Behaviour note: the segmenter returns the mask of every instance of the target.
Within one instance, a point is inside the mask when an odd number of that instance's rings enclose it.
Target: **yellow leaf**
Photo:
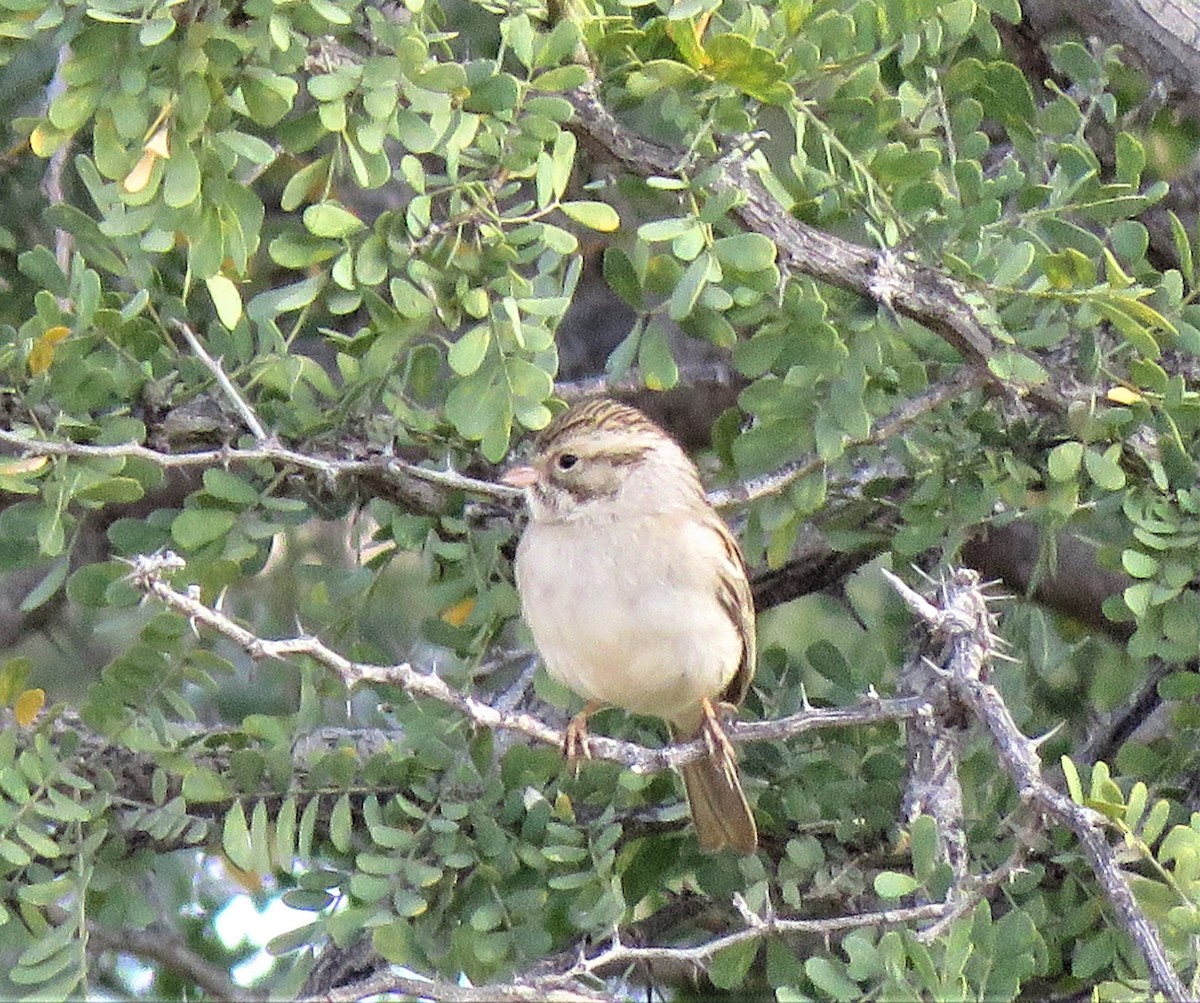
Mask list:
[[[39,157],[48,158],[59,148],[67,138],[66,134],[55,129],[46,123],[37,125],[30,136],[30,148]]]
[[[442,620],[454,627],[461,627],[474,609],[475,597],[467,597],[450,607],[442,613]]]
[[[28,362],[30,370],[33,375],[38,375],[45,372],[54,361],[55,351],[55,346],[70,334],[70,329],[61,325],[57,325],[48,329],[35,343],[30,352]]]
[[[1135,404],[1143,400],[1142,395],[1124,386],[1115,386],[1108,391],[1106,395],[1107,399],[1115,403],[1123,405],[1130,405]]]
[[[0,464],[0,476],[12,476],[33,473],[45,467],[48,462],[48,456],[33,456]]]
[[[148,184],[155,163],[158,158],[156,154],[149,150],[145,150],[138,162],[123,180],[122,185],[125,191],[132,194],[142,191]]]
[[[227,874],[231,879],[251,893],[260,893],[263,889],[263,881],[261,876],[251,871],[241,869],[232,863],[226,855],[222,854],[221,859]]]
[[[240,293],[235,283],[224,275],[218,274],[205,279],[206,284],[220,320],[225,327],[231,330],[236,326],[242,315],[243,308]]]
[[[43,689],[35,688],[23,691],[18,697],[14,705],[15,718],[18,725],[22,727],[28,727],[35,719],[45,704],[45,693]]]
[[[166,159],[170,158],[168,138],[168,129],[165,125],[157,130],[144,145],[144,151]]]

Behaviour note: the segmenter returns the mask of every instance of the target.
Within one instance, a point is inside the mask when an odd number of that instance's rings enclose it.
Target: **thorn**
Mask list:
[[[951,671],[947,668],[938,664],[926,656],[922,656],[922,662],[930,669],[940,676],[947,677],[951,675]]]
[[[996,660],[1019,665],[1024,664],[1023,660],[1017,657],[1012,656],[1002,652],[992,651],[989,656],[992,660]]]
[[[1057,724],[1042,735],[1030,740],[1034,748],[1039,748],[1053,737],[1064,728],[1066,722],[1060,720]]]
[[[931,575],[915,564],[910,564],[910,567],[923,579],[931,585],[938,586],[944,584],[944,582],[935,581]]]

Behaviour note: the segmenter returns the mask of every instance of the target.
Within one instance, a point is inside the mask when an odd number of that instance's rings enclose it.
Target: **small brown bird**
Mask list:
[[[747,855],[757,848],[756,826],[739,782],[733,750],[723,731],[716,707],[741,703],[755,670],[755,619],[746,567],[737,543],[706,497],[695,465],[673,439],[640,411],[610,399],[591,399],[562,412],[538,437],[530,464],[510,469],[501,480],[525,490],[531,518],[518,547],[515,570],[524,615],[550,674],[588,701],[567,729],[566,754],[587,756],[586,719],[605,704],[666,719],[677,738],[704,737],[711,754],[681,767],[700,846],[707,851],[729,847]]]

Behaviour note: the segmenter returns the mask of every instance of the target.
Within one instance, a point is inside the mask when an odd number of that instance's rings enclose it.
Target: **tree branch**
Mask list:
[[[1012,779],[1022,800],[1076,836],[1121,927],[1128,933],[1148,967],[1152,989],[1172,1000],[1183,1001],[1191,997],[1170,964],[1163,942],[1136,899],[1105,836],[1103,817],[1057,791],[1043,778],[1036,743],[1021,733],[997,689],[985,679],[995,646],[991,630],[991,617],[975,571],[957,570],[942,584],[937,605],[917,593],[886,569],[883,574],[917,616],[926,622],[932,639],[944,645],[936,666],[952,693],[988,730],[1000,761]]]
[[[564,732],[529,714],[499,709],[451,687],[435,674],[419,672],[408,663],[383,666],[351,661],[312,637],[296,637],[278,640],[265,640],[197,599],[170,586],[164,575],[184,569],[184,560],[169,552],[160,555],[135,558],[129,580],[134,586],[197,624],[204,624],[243,649],[254,659],[305,656],[340,676],[349,689],[364,682],[399,687],[414,696],[428,697],[455,709],[479,727],[516,732],[541,743],[562,748],[565,738]],[[851,727],[908,719],[927,710],[928,704],[919,697],[896,699],[871,698],[852,708],[809,708],[776,720],[731,723],[725,731],[732,742],[777,741],[820,728]],[[659,772],[694,761],[710,754],[702,739],[653,749],[630,742],[594,735],[589,737],[589,750],[594,758],[616,762],[642,773]]]
[[[735,895],[734,903],[747,925],[743,928],[689,947],[654,946],[646,947],[624,945],[616,936],[609,946],[580,958],[568,969],[560,973],[533,977],[530,982],[543,992],[562,987],[574,987],[581,979],[598,978],[622,972],[633,966],[671,966],[684,969],[701,970],[722,950],[748,941],[757,941],[776,936],[814,935],[822,938],[851,930],[871,927],[915,924],[938,919],[947,913],[950,907],[944,902],[812,919],[777,918],[772,911],[761,917],[751,912],[739,895]]]
[[[89,953],[113,952],[160,964],[180,977],[193,983],[214,999],[240,1003],[255,1003],[265,999],[264,995],[249,990],[233,982],[225,972],[190,950],[177,935],[161,931],[141,930],[125,927],[115,930],[89,919],[86,924],[87,934],[87,949]],[[57,925],[66,920],[66,909],[52,905],[47,907],[47,913]]]
[[[914,320],[954,347],[969,364],[984,368],[997,353],[996,340],[971,303],[970,295],[959,282],[940,270],[900,260],[892,250],[876,251],[809,226],[792,217],[758,178],[752,157],[732,156],[722,159],[723,171],[713,183],[713,191],[739,197],[732,210],[750,230],[767,236],[776,245],[782,266],[863,296],[889,312]],[[594,84],[589,83],[569,93],[581,129],[629,170],[639,175],[675,175],[686,158],[684,152],[647,140],[625,129],[600,101]],[[1026,395],[1057,414],[1065,411],[1067,396],[1055,387],[1008,383],[988,371],[988,380],[1005,392]]]
[[[316,475],[331,484],[348,477],[367,476],[391,480],[401,490],[411,492],[413,480],[449,491],[461,491],[503,502],[512,502],[520,496],[520,491],[507,486],[466,476],[455,471],[430,469],[398,458],[379,455],[367,458],[339,458],[294,450],[275,443],[263,442],[249,448],[226,447],[192,452],[170,453],[132,442],[109,445],[95,445],[45,439],[0,428],[0,442],[29,456],[70,456],[86,458],[136,458],[146,460],[165,469],[205,468],[265,461],[290,466]]]
[[[889,414],[874,423],[871,433],[865,438],[852,442],[856,446],[882,444],[901,432],[923,415],[988,382],[991,377],[980,367],[964,366],[943,382],[935,383],[922,393],[904,402]],[[795,461],[761,477],[751,478],[725,489],[718,489],[707,493],[710,503],[719,508],[741,505],[780,491],[796,480],[822,469],[827,461],[816,455]]]

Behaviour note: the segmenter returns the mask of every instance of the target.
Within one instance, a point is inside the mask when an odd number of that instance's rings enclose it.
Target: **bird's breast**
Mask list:
[[[701,698],[717,696],[732,677],[741,657],[742,639],[717,597],[716,569],[689,541],[688,527],[675,516],[615,520],[597,520],[590,524],[533,523],[526,531],[518,551],[516,573],[524,614],[549,673],[584,697],[684,724],[693,723]]]

